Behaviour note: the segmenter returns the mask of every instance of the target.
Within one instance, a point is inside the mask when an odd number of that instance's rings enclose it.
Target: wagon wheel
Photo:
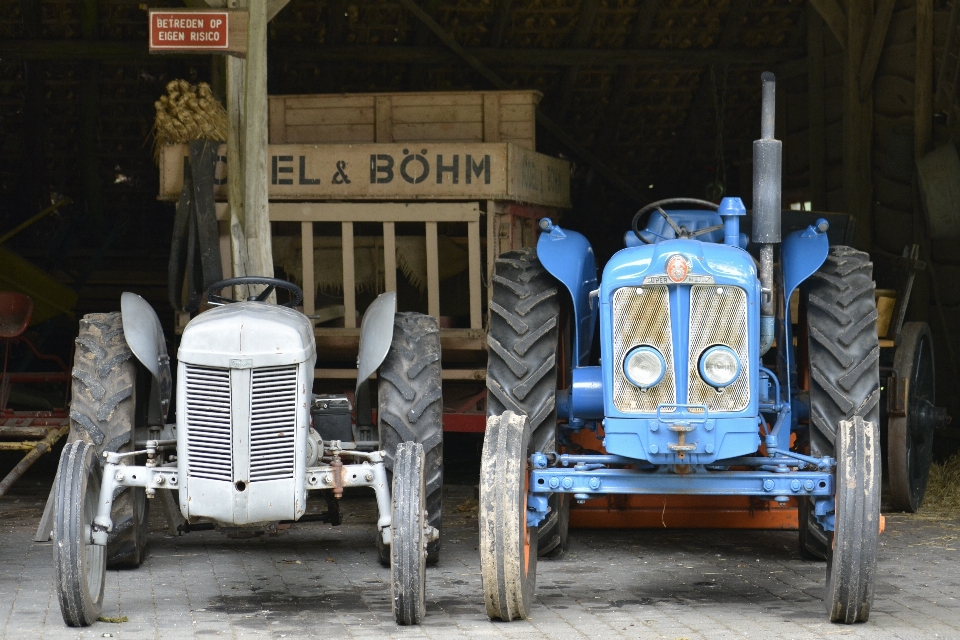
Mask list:
[[[888,463],[891,506],[895,509],[910,512],[916,512],[923,500],[933,451],[934,430],[946,420],[945,410],[935,406],[935,378],[933,344],[929,326],[925,323],[912,322],[904,324],[894,358],[894,368],[897,380],[897,390],[906,385],[902,415],[888,415],[888,441],[886,454]]]
[[[508,411],[502,415],[488,417],[481,462],[479,513],[481,573],[482,587],[488,616],[506,621],[528,617],[533,600],[536,584],[538,533],[536,528],[527,524],[527,503],[529,476],[527,461],[531,451],[529,422],[527,416]]]
[[[427,547],[426,518],[425,452],[421,443],[403,442],[397,446],[396,450],[392,492],[392,541],[390,546],[393,611],[397,623],[403,625],[420,624],[425,614],[425,582]]]
[[[80,439],[68,444],[62,452],[55,484],[55,512],[53,535],[55,585],[64,622],[70,626],[89,626],[97,620],[101,613],[104,590],[106,563],[106,547],[93,544],[90,535],[99,502],[102,470],[93,445]]]

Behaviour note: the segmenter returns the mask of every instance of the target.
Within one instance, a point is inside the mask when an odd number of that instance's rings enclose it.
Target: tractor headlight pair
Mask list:
[[[663,378],[666,366],[664,358],[657,349],[645,345],[636,348],[629,352],[624,360],[623,366],[624,374],[633,385],[642,389],[648,389],[659,383]],[[712,386],[719,389],[728,386],[738,377],[740,370],[740,362],[735,352],[727,346],[716,345],[709,348],[701,355],[699,363],[699,373],[702,379]]]

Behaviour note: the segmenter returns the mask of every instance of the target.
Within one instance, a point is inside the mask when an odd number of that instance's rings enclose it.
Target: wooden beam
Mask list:
[[[227,166],[243,168],[244,148],[243,142],[244,112],[244,87],[246,63],[245,59],[234,56],[224,56],[226,75],[226,98],[225,102],[228,123],[227,134]],[[239,170],[237,176],[228,180],[229,225],[231,250],[232,277],[248,276],[248,264],[244,208],[245,188],[243,171]],[[249,292],[245,284],[234,288],[234,298],[242,300],[248,298]]]
[[[354,246],[354,227],[352,222],[342,222],[342,251],[343,297],[345,310],[344,323],[344,328],[356,328],[356,323],[355,257]]]
[[[843,89],[843,136],[842,141],[843,185],[847,212],[856,219],[856,230],[855,245],[868,251],[872,245],[872,183],[871,170],[872,116],[873,110],[872,91],[868,92],[867,100],[860,100],[859,75],[873,14],[873,0],[850,0],[847,6],[847,40],[845,52]]]
[[[537,122],[571,150],[592,166],[597,173],[612,183],[623,193],[637,202],[642,202],[645,198],[634,186],[597,158],[592,152],[566,133],[562,128],[538,109],[537,114]],[[458,42],[437,23],[418,7],[413,0],[400,0],[401,5],[427,25],[441,41],[459,56],[472,68],[497,88],[508,89],[508,84],[489,68],[461,47]]]
[[[755,68],[797,60],[805,55],[804,48],[784,47],[741,48],[722,51],[714,49],[650,49],[644,48],[600,49],[468,48],[459,48],[484,65],[508,65],[512,67],[571,66],[613,67],[626,65],[647,68],[701,67],[706,64],[727,64]],[[441,47],[422,46],[343,45],[303,49],[272,43],[270,50],[271,60],[295,60],[299,62],[364,63],[440,66],[456,63],[460,57]],[[0,56],[7,59],[72,60],[87,59],[133,61],[156,60],[148,51],[146,41],[68,40],[6,40],[0,40]],[[177,54],[180,59],[201,59],[210,55],[201,53]]]
[[[428,310],[429,315],[439,318],[440,314],[439,287],[438,231],[437,222],[425,222],[425,231],[426,271],[427,278]]]
[[[385,287],[385,291],[397,291],[397,285],[396,241],[395,230],[395,222],[385,222],[383,224],[384,270],[385,274],[384,283]]]
[[[314,259],[314,243],[313,222],[301,222],[301,244],[302,266],[302,288],[304,296],[303,303],[303,314],[312,316],[315,312],[315,293],[316,289],[315,282]]]
[[[933,38],[933,0],[916,0],[916,33],[914,119],[915,160],[919,160],[927,153],[932,137],[932,122]]]
[[[468,272],[469,294],[470,325],[471,329],[482,329],[482,314],[481,267],[480,222],[468,222]]]
[[[836,0],[810,0],[810,4],[815,8],[836,38],[842,48],[846,50],[848,36],[847,17]],[[860,0],[851,0],[854,4]]]
[[[895,0],[879,0],[879,4],[865,49],[859,75],[860,100],[865,101],[872,84],[888,30],[895,4]]]
[[[825,92],[824,43],[825,25],[819,14],[809,4],[807,25],[808,73],[808,110],[809,124],[808,137],[810,194],[813,211],[826,211],[826,152],[824,96]]]

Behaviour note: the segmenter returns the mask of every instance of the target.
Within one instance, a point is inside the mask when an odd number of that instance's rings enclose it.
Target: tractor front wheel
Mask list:
[[[529,487],[528,457],[531,452],[528,416],[508,411],[502,415],[488,417],[481,460],[479,514],[480,536],[481,577],[486,609],[489,617],[507,621],[528,617],[535,593],[538,537],[536,528],[527,525],[527,498]]]
[[[877,551],[879,539],[881,467],[879,433],[876,425],[857,415],[852,421],[840,421],[836,439],[837,464],[835,494],[835,526],[828,558],[826,605],[831,622],[853,623],[867,621],[873,601]]]
[[[398,445],[396,449],[392,495],[392,542],[390,546],[393,611],[397,624],[404,625],[420,624],[425,614],[425,582],[427,545],[426,530],[426,492],[424,468],[425,455],[423,446],[413,442],[405,442]]]

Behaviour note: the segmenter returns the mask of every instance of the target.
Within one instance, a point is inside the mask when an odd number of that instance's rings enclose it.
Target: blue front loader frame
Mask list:
[[[549,511],[548,496],[553,493],[572,493],[577,501],[608,494],[751,495],[784,503],[792,497],[813,499],[815,516],[826,531],[834,529],[834,461],[831,457],[816,458],[788,450],[792,433],[809,414],[809,401],[796,387],[796,364],[788,302],[794,290],[821,266],[829,251],[826,220],[789,235],[781,245],[782,293],[775,329],[777,363],[775,372],[763,366],[758,355],[760,285],[752,259],[746,252],[747,238],[739,232],[739,219],[747,212],[739,198],[725,198],[717,211],[670,211],[670,217],[689,230],[724,225],[695,239],[676,239],[655,212],[643,234],[652,243],[642,246],[630,231],[625,238],[627,247],[616,254],[605,267],[603,282],[599,287],[593,249],[581,234],[560,228],[547,219],[542,220],[537,255],[543,265],[569,292],[574,315],[572,386],[557,393],[558,416],[566,419],[568,431],[604,425],[606,454],[575,455],[540,452],[532,453],[526,524],[537,527]],[[614,292],[622,286],[640,286],[647,277],[664,275],[666,259],[678,253],[685,256],[692,275],[706,277],[719,286],[739,286],[747,292],[748,308],[750,401],[747,407],[735,413],[711,414],[704,405],[686,405],[685,371],[677,385],[677,402],[666,417],[659,407],[655,414],[623,414],[614,407],[611,390],[614,363],[603,365],[603,356],[612,359],[612,326],[610,304]],[[679,459],[662,444],[670,435],[667,427],[679,424],[707,444]],[[601,366],[587,366],[597,321],[601,322]],[[689,327],[683,304],[671,305],[671,326]],[[683,339],[677,341],[676,364],[688,361]],[[671,296],[689,295],[689,286],[671,288]],[[766,456],[757,454],[762,430]]]

